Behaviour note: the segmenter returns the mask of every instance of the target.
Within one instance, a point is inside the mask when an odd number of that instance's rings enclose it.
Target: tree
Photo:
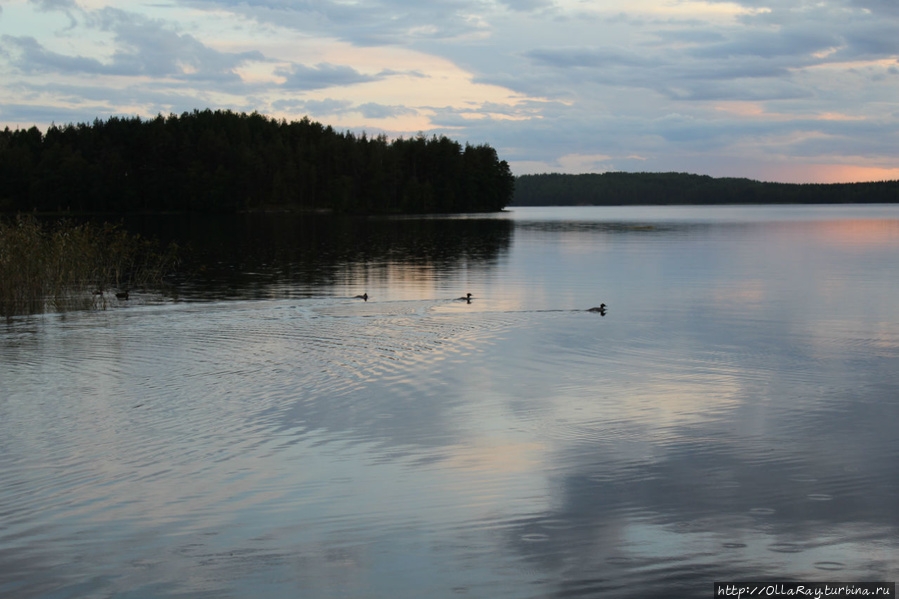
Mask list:
[[[44,137],[37,128],[13,132],[6,129],[0,137],[0,208],[7,210],[66,210],[120,212],[163,210],[186,210],[210,212],[258,209],[270,206],[301,210],[329,209],[346,212],[437,212],[499,210],[511,200],[514,181],[505,162],[488,146],[463,146],[448,138],[419,136],[390,142],[382,135],[370,139],[366,134],[342,133],[307,118],[290,123],[252,114],[205,110],[189,112],[149,119],[115,117],[76,125],[52,126]]]

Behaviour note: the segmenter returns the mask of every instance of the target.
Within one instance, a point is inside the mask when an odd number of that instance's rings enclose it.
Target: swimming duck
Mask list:
[[[129,291],[125,290],[127,291],[121,292],[117,292],[116,294],[116,298],[120,300],[128,300],[129,298]]]
[[[599,307],[594,307],[587,310],[589,312],[600,313],[601,315],[605,315],[606,311],[606,305],[602,302]]]
[[[456,299],[455,301],[466,301],[470,303],[470,302],[472,298],[472,294],[467,292],[466,296],[457,298]]]
[[[364,294],[355,296],[355,299],[362,299],[367,302],[368,296],[366,291]]]

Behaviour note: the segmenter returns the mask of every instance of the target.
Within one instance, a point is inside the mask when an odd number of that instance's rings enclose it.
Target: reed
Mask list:
[[[162,289],[164,275],[177,263],[177,247],[173,245],[161,251],[158,243],[127,232],[117,225],[109,224],[75,223],[63,221],[50,225],[43,224],[32,216],[17,216],[14,220],[0,223],[0,316],[43,312],[49,310],[64,311],[74,309],[105,308],[110,295],[114,296],[116,290],[147,289]]]

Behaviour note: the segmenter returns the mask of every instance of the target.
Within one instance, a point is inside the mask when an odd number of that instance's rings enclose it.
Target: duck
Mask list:
[[[367,292],[363,293],[365,294],[355,296],[355,299],[362,299],[367,302],[369,295],[368,297]]]
[[[122,292],[118,292],[115,294],[117,299],[122,300],[128,300],[129,298],[129,291],[127,290]]]
[[[472,298],[472,294],[467,292],[466,296],[460,297],[455,299],[457,300],[454,301],[466,301],[470,303],[470,302]]]
[[[606,312],[606,305],[602,302],[599,307],[594,307],[587,310],[588,312],[599,313],[604,316]]]

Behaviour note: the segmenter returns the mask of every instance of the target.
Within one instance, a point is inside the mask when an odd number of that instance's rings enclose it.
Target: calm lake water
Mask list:
[[[12,318],[0,326],[0,597],[172,597],[437,598],[654,597],[710,598],[713,580],[895,581],[899,576],[899,205],[892,206],[524,208],[486,217],[359,219],[275,216],[131,224],[149,230],[164,228],[189,249],[171,298],[138,292],[105,310]],[[607,303],[605,316],[585,309]],[[452,300],[470,291],[472,303]]]

